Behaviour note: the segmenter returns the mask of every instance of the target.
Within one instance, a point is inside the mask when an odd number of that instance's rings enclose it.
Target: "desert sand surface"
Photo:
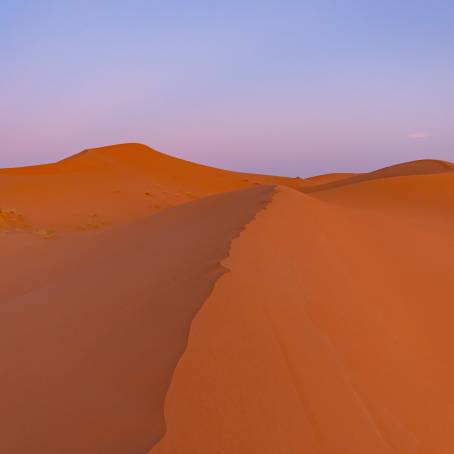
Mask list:
[[[354,173],[329,173],[327,174],[318,175],[306,178],[305,178],[304,182],[301,186],[304,188],[308,187],[308,188],[313,186],[315,187],[320,185],[329,183],[350,178],[358,175]]]
[[[86,150],[59,162],[44,165],[0,170],[0,190],[3,200],[10,205],[0,207],[12,211],[9,227],[18,228],[32,232],[39,236],[53,236],[62,232],[99,229],[107,225],[138,219],[163,209],[213,194],[245,188],[260,184],[282,184],[297,187],[301,184],[301,179],[259,175],[231,172],[213,168],[175,158],[152,149],[144,145],[131,143]],[[0,230],[8,227],[7,222],[0,217]],[[19,217],[19,221],[14,221],[13,217]]]
[[[454,450],[454,365],[453,358],[454,288],[451,277],[454,266],[454,175],[451,163],[433,160],[414,161],[362,174],[333,174],[302,179],[235,173],[178,160],[136,143],[89,150],[55,164],[0,171],[1,215],[0,356],[1,360],[0,391],[0,452],[15,454],[116,454],[302,454],[451,454]]]
[[[32,290],[4,300],[0,306],[0,319],[2,371],[0,394],[2,402],[0,452],[21,453],[31,452],[54,453],[110,453],[145,452],[163,434],[164,426],[162,403],[175,365],[185,346],[189,326],[194,314],[209,294],[215,280],[225,272],[219,261],[228,254],[229,242],[269,199],[273,189],[269,186],[260,186],[231,193],[213,196],[172,209],[108,233],[94,245],[88,258],[54,280],[37,286]]]
[[[326,176],[319,176],[308,179],[309,184],[302,188],[303,192],[308,193],[332,189],[352,184],[379,179],[394,177],[414,175],[428,175],[442,173],[449,173],[454,171],[454,164],[444,161],[427,159],[408,162],[394,165],[363,174],[330,174]]]

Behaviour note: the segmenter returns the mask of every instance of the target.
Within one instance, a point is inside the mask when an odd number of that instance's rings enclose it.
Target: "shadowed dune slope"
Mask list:
[[[272,201],[232,244],[229,257],[221,263],[232,271],[218,280],[212,293],[192,324],[187,348],[177,367],[165,404],[167,433],[149,454],[199,454],[203,453],[248,454],[340,454],[451,454],[454,450],[453,362],[454,336],[452,330],[454,291],[451,281],[454,258],[452,243],[454,224],[433,219],[397,216],[391,211],[359,210],[321,201],[281,186]]]
[[[52,281],[42,281],[32,289],[11,295],[0,304],[0,349],[1,367],[0,398],[2,409],[0,413],[0,452],[9,454],[48,453],[144,454],[164,434],[163,400],[175,366],[186,344],[188,329],[194,315],[209,294],[215,281],[226,271],[219,263],[228,253],[230,242],[269,200],[273,190],[273,186],[261,186],[213,196],[170,209],[129,225],[108,231],[98,237],[92,254],[79,261],[70,271]]]
[[[84,231],[102,228],[108,225],[140,218],[163,209],[216,193],[251,187],[257,184],[280,184],[298,186],[302,180],[289,178],[265,176],[232,172],[200,165],[172,157],[140,144],[123,144],[87,150],[57,163],[21,168],[0,170],[0,192],[2,196],[0,208],[13,209],[29,224],[30,229],[47,229],[62,232],[70,230]]]
[[[454,171],[454,164],[445,161],[435,160],[417,160],[386,167],[372,172],[354,175],[346,178],[341,178],[315,185],[301,185],[302,192],[309,193],[333,189],[344,186],[377,179],[414,175],[425,175],[452,172]]]

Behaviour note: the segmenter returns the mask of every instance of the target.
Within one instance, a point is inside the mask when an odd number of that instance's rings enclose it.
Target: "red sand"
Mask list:
[[[327,175],[304,180],[241,174],[200,166],[163,155],[137,144],[88,151],[52,165],[0,171],[0,188],[5,188],[0,224],[2,278],[0,289],[1,425],[0,452],[16,454],[34,453],[241,454],[375,454],[451,454],[454,450],[454,422],[453,303],[454,174],[450,163],[429,160],[403,164],[362,175]],[[75,230],[80,218],[91,213],[90,224]],[[149,207],[142,197],[160,199],[162,206]],[[191,193],[185,199],[174,194]]]
[[[0,355],[2,363],[0,428],[0,453],[107,453],[144,452],[164,434],[163,400],[176,363],[184,348],[190,323],[195,313],[209,294],[214,282],[224,271],[219,262],[228,252],[229,242],[268,200],[273,189],[269,186],[262,186],[215,196],[171,209],[100,237],[85,260],[57,278],[37,285],[31,290],[5,300],[0,306]]]
[[[301,179],[246,174],[226,171],[184,161],[158,152],[141,144],[125,144],[88,150],[57,163],[31,167],[0,170],[0,192],[2,196],[1,208],[15,209],[29,225],[29,231],[41,230],[41,237],[47,229],[59,234],[63,232],[95,230],[113,224],[141,218],[161,210],[212,194],[250,187],[259,184],[282,184],[298,187]],[[0,232],[3,227],[0,220]]]
[[[396,217],[394,213],[357,211],[326,204],[281,187],[271,203],[233,244],[229,258],[222,263],[232,271],[219,280],[214,291],[192,324],[188,347],[176,371],[166,403],[167,433],[152,454],[221,452],[242,454],[247,453],[449,453],[454,451],[454,438],[449,429],[454,422],[453,392],[454,365],[451,359],[454,343],[452,331],[454,288],[449,280],[454,261],[450,243],[454,233],[454,224],[445,225],[431,219],[420,220],[420,228],[413,217]]]
[[[302,192],[309,193],[327,190],[371,180],[402,176],[419,175],[427,175],[454,172],[454,164],[445,161],[435,160],[419,160],[398,164],[380,169],[375,171],[363,174],[331,174],[329,179],[323,176],[315,177],[307,180],[312,184],[302,186]],[[313,184],[315,181],[319,184]]]

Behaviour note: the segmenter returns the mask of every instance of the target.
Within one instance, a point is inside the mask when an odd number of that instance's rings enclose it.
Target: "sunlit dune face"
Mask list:
[[[453,367],[451,356],[454,348],[451,274],[454,267],[454,165],[435,159],[409,161],[365,173],[330,173],[306,179],[232,172],[176,159],[137,143],[91,149],[52,165],[0,170],[0,269],[0,356],[4,373],[0,375],[1,426],[0,451],[10,454],[88,453],[211,454],[339,454],[450,454],[454,452]]]

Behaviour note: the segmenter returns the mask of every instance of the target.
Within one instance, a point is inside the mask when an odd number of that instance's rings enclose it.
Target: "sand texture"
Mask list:
[[[362,174],[330,174],[301,179],[236,173],[182,161],[135,143],[86,151],[55,164],[0,171],[1,210],[0,215],[1,274],[0,297],[0,453],[17,454],[445,454],[454,453],[454,360],[454,284],[454,171],[451,163],[433,160],[413,161]]]

